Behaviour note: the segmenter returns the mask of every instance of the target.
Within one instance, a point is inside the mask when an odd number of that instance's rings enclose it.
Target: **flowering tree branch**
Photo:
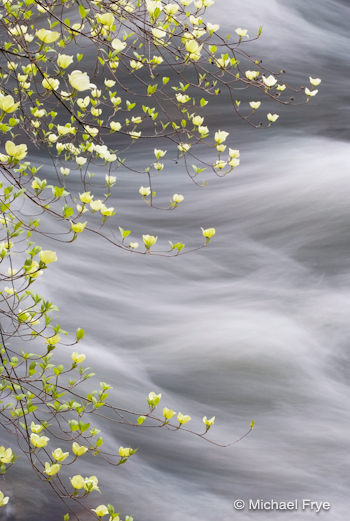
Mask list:
[[[203,418],[203,433],[184,427],[192,417],[165,407],[155,414],[162,394],[148,393],[146,410],[140,414],[108,402],[109,384],[101,382],[98,388],[82,393],[82,384],[95,375],[83,366],[86,355],[74,350],[65,366],[56,360],[57,348],[71,347],[83,340],[84,331],[78,327],[75,340],[67,344],[62,339],[66,333],[52,318],[58,307],[35,291],[35,283],[57,259],[56,253],[37,244],[43,236],[67,244],[90,232],[125,251],[150,255],[177,256],[208,246],[216,232],[214,227],[203,227],[198,244],[186,248],[182,240],[157,249],[158,237],[155,231],[147,229],[140,239],[127,228],[110,202],[118,186],[116,171],[128,171],[137,182],[134,195],[153,209],[174,211],[184,202],[184,194],[169,194],[167,204],[158,202],[157,179],[173,164],[180,165],[196,185],[204,186],[207,173],[223,178],[240,165],[240,151],[231,143],[229,131],[209,125],[211,102],[218,97],[243,121],[254,127],[274,125],[280,114],[269,112],[259,119],[266,99],[284,105],[304,103],[317,94],[321,79],[309,77],[310,88],[290,85],[284,80],[285,71],[273,72],[245,50],[247,43],[261,37],[261,30],[251,39],[247,29],[237,27],[232,36],[222,37],[219,25],[209,21],[207,11],[214,0],[155,1],[151,0],[92,0],[75,2],[71,0],[3,0],[0,9],[0,133],[2,137],[0,148],[0,262],[1,266],[0,311],[0,412],[2,428],[9,432],[33,469],[67,505],[66,521],[72,513],[78,519],[76,507],[83,508],[85,499],[100,489],[98,476],[83,477],[79,472],[79,462],[89,455],[99,457],[116,467],[127,462],[137,451],[130,447],[119,447],[112,453],[103,450],[103,437],[93,422],[94,417],[138,428],[162,428],[174,431],[185,430],[217,446],[229,446],[207,438],[216,418]],[[101,504],[88,511],[91,516],[117,521],[120,517],[112,504]],[[17,457],[12,447],[0,446],[1,472],[8,472]],[[146,144],[151,155],[141,167],[131,159],[140,144]],[[50,157],[53,175],[49,175],[35,157],[36,151]],[[106,231],[105,222],[118,218],[119,235]],[[61,227],[59,232],[49,233],[45,224],[51,218]],[[0,491],[0,507],[7,505],[10,498]],[[80,181],[78,190],[69,188],[70,177]],[[68,480],[63,471],[69,464],[75,469]],[[209,161],[203,159],[203,146],[211,152]],[[253,421],[248,431],[237,442],[253,430]]]

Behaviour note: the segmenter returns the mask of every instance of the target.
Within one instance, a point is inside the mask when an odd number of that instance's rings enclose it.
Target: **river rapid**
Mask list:
[[[130,462],[117,469],[87,462],[81,473],[98,475],[105,484],[104,498],[124,514],[134,515],[135,521],[208,521],[215,518],[225,521],[302,521],[315,518],[315,511],[303,510],[250,512],[233,510],[234,499],[314,500],[331,502],[331,509],[317,515],[324,520],[346,521],[349,509],[350,420],[349,351],[350,325],[350,240],[349,95],[348,32],[350,6],[346,1],[324,0],[217,1],[212,18],[230,32],[238,26],[247,27],[252,35],[262,24],[263,36],[253,50],[274,68],[284,67],[297,86],[310,76],[323,78],[318,96],[308,105],[278,110],[282,116],[274,127],[258,130],[247,127],[217,102],[218,127],[229,128],[236,147],[241,150],[241,166],[225,179],[211,179],[207,188],[199,189],[175,166],[163,179],[168,193],[179,192],[186,196],[182,207],[175,212],[153,212],[135,199],[135,184],[126,173],[118,176],[117,206],[124,220],[137,234],[156,232],[161,238],[184,238],[189,245],[200,241],[200,226],[216,226],[217,235],[208,249],[173,259],[122,253],[94,235],[67,246],[46,243],[58,252],[59,261],[45,277],[45,290],[61,308],[60,320],[67,330],[80,326],[87,330],[82,348],[98,377],[114,386],[110,399],[124,407],[143,409],[146,395],[152,390],[162,393],[164,405],[192,416],[194,428],[200,428],[202,415],[217,416],[212,438],[222,443],[241,437],[253,418],[257,426],[247,438],[227,449],[217,448],[189,434],[152,429],[132,429],[102,422],[106,448],[122,445],[140,448]],[[8,508],[8,521],[58,521],[66,509],[35,482],[19,461],[6,477],[7,488],[17,497]],[[149,151],[139,149],[136,164]],[[102,502],[96,495],[92,507]]]

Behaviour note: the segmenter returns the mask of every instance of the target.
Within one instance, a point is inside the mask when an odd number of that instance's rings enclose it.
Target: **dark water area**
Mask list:
[[[201,227],[216,226],[217,234],[210,248],[174,259],[124,254],[97,237],[85,237],[68,246],[46,243],[58,252],[60,262],[52,266],[41,287],[61,308],[60,320],[69,331],[79,326],[87,330],[82,348],[99,378],[113,385],[111,400],[123,407],[142,410],[149,390],[163,393],[162,404],[192,416],[194,428],[199,428],[202,416],[217,416],[213,439],[224,442],[241,437],[254,417],[257,426],[251,435],[229,449],[216,448],[188,434],[136,429],[96,421],[103,430],[106,449],[121,445],[140,448],[128,464],[115,469],[88,459],[81,473],[98,475],[104,487],[103,500],[95,495],[90,505],[113,502],[122,514],[133,514],[135,521],[208,521],[217,516],[223,521],[303,521],[317,516],[310,510],[249,512],[233,510],[233,499],[319,500],[331,502],[331,510],[317,515],[319,519],[346,521],[350,505],[350,411],[349,407],[350,265],[349,56],[348,30],[350,11],[348,2],[329,0],[314,2],[278,0],[241,2],[217,2],[213,20],[229,31],[246,26],[252,35],[263,24],[263,38],[254,44],[254,52],[273,68],[286,68],[289,81],[307,85],[309,75],[323,79],[318,96],[305,106],[281,108],[279,122],[272,128],[256,130],[244,125],[217,102],[217,128],[230,128],[232,141],[241,151],[241,166],[225,179],[211,179],[203,190],[193,185],[182,168],[174,166],[158,183],[167,193],[182,192],[186,200],[177,212],[157,212],[145,207],[135,196],[143,178],[120,171],[114,199],[122,227],[132,229],[134,234],[156,233],[162,246],[167,239],[199,244]],[[14,499],[0,519],[15,521],[57,521],[66,509],[46,493],[18,461],[6,478],[6,490]],[[137,166],[153,148],[137,148],[132,158]]]

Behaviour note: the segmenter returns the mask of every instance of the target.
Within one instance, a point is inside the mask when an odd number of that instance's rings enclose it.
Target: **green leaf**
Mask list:
[[[64,217],[67,218],[68,218],[74,214],[74,210],[73,208],[68,206],[69,205],[65,205],[63,208],[63,212],[62,212]]]
[[[183,243],[177,242],[179,243],[175,243],[173,244],[170,240],[169,243],[171,247],[172,250],[177,249],[179,253],[185,246],[185,244]]]
[[[119,230],[122,237],[122,239],[124,239],[130,235],[131,231],[129,230],[125,230],[121,227],[119,225]]]
[[[69,422],[68,422],[70,426],[71,431],[73,432],[78,430],[79,429],[79,425],[77,421],[78,420],[69,420]]]
[[[76,331],[76,340],[78,341],[84,338],[85,334],[84,329],[80,328],[79,327]]]
[[[52,191],[55,197],[59,197],[57,198],[63,197],[69,195],[69,192],[64,189],[66,188],[62,187],[54,186],[53,188],[52,186]]]
[[[11,128],[9,125],[4,124],[0,124],[0,131],[2,131],[4,133],[8,132]]]
[[[95,447],[97,448],[103,445],[103,441],[102,437],[99,437],[96,441]]]
[[[158,84],[153,84],[155,85],[148,85],[147,90],[147,94],[150,96],[155,93],[158,87]]]
[[[14,118],[10,118],[9,121],[9,123],[11,126],[12,127],[18,124],[19,123],[19,119]]]
[[[202,172],[206,170],[206,168],[201,168],[196,165],[192,164],[192,167],[196,174],[200,174]]]
[[[79,428],[82,433],[86,431],[90,426],[90,423],[88,423],[84,424],[84,423],[80,421],[79,424]]]
[[[85,9],[82,5],[79,5],[79,13],[82,19],[86,18],[86,17],[90,11],[89,9]]]

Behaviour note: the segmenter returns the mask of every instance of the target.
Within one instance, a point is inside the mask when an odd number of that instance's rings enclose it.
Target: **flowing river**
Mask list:
[[[135,196],[135,184],[126,173],[118,175],[117,206],[124,222],[137,234],[156,232],[161,239],[184,239],[189,245],[200,242],[200,227],[216,226],[217,235],[208,249],[173,259],[121,253],[96,236],[86,236],[67,246],[46,243],[58,252],[59,260],[45,277],[45,290],[61,308],[60,321],[67,330],[83,326],[87,333],[81,348],[99,378],[113,385],[111,400],[124,407],[143,410],[147,393],[152,390],[163,393],[162,404],[192,416],[194,428],[200,428],[202,415],[217,416],[212,438],[223,443],[241,437],[253,418],[257,426],[247,438],[227,449],[218,448],[188,434],[155,429],[132,429],[102,422],[106,448],[122,445],[141,449],[127,465],[116,468],[89,463],[79,471],[98,475],[104,486],[104,499],[138,521],[186,521],[219,519],[223,521],[305,521],[318,515],[312,510],[268,511],[233,510],[234,499],[291,501],[307,499],[330,502],[331,508],[318,514],[323,520],[346,521],[350,505],[350,384],[349,380],[350,284],[349,54],[350,4],[340,0],[218,1],[212,17],[228,32],[239,26],[248,28],[251,35],[263,24],[263,37],[250,48],[273,68],[286,68],[289,80],[306,84],[309,74],[323,79],[318,96],[305,106],[278,108],[280,119],[273,128],[256,130],[246,126],[217,102],[217,128],[229,128],[236,147],[241,150],[241,166],[225,179],[212,179],[204,190],[194,186],[179,167],[167,172],[163,182],[168,193],[184,193],[185,203],[175,212],[160,212],[146,208]],[[67,510],[34,481],[19,460],[5,479],[13,499],[0,518],[15,521],[57,521]],[[139,149],[136,162],[149,151]],[[96,493],[92,507],[102,502]]]

